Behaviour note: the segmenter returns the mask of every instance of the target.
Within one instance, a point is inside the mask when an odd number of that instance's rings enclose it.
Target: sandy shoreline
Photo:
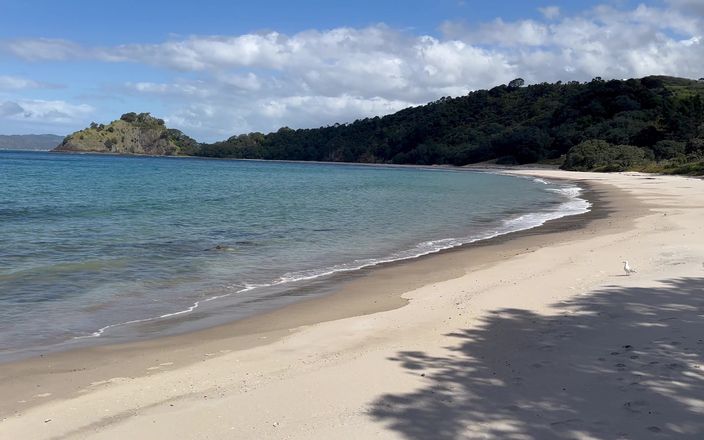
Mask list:
[[[581,174],[539,170],[539,176],[583,180],[595,192],[597,205],[591,214],[559,220],[527,233],[376,270],[345,282],[337,293],[224,326],[176,337],[110,347],[99,347],[0,366],[1,438],[124,438],[128,436],[175,438],[332,438],[643,438],[666,435],[696,438],[704,433],[704,367],[700,367],[704,346],[701,319],[704,249],[704,234],[697,220],[704,204],[704,181],[679,177]],[[620,261],[626,257],[640,269],[637,276],[621,277]]]
[[[99,344],[28,357],[0,363],[0,388],[12,395],[25,396],[25,402],[0,401],[0,416],[34,404],[32,396],[36,388],[51,388],[50,394],[38,400],[51,400],[72,395],[94,382],[115,376],[117,371],[126,376],[138,376],[162,358],[177,356],[179,365],[196,362],[202,359],[205,353],[217,352],[223,344],[231,350],[239,350],[265,344],[290,334],[293,329],[328,321],[392,310],[409,303],[401,294],[431,283],[460,277],[470,268],[476,268],[543,245],[543,235],[584,228],[590,221],[607,216],[611,210],[598,189],[582,183],[585,198],[589,199],[593,206],[585,215],[563,217],[536,228],[511,233],[408,260],[400,260],[347,273],[340,273],[330,279],[318,280],[319,288],[309,285],[299,288],[303,297],[312,289],[329,292],[228,323],[172,336],[162,336],[128,342]],[[71,380],[56,380],[67,373]],[[175,319],[190,320],[189,314]],[[295,289],[291,289],[291,296],[299,296]],[[155,321],[152,325],[158,326],[161,322]],[[79,369],[81,374],[72,374]]]

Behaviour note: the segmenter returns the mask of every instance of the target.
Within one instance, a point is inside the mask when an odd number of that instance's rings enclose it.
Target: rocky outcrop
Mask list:
[[[68,135],[54,151],[65,152],[88,152],[122,154],[151,155],[193,155],[199,147],[198,143],[178,130],[167,128],[162,119],[155,118],[148,113],[126,113],[116,120],[107,125],[93,123],[87,128]]]

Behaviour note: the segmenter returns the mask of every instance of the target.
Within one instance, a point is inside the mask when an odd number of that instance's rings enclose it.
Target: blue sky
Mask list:
[[[67,134],[93,121],[107,122],[128,111],[149,111],[200,140],[211,141],[250,131],[271,131],[281,126],[312,127],[392,112],[404,107],[499,84],[521,75],[529,82],[668,74],[697,78],[704,75],[704,42],[700,40],[704,23],[704,0],[616,1],[509,1],[437,0],[332,2],[328,1],[217,1],[183,2],[121,0],[117,2],[0,0],[0,134],[45,133]]]
[[[333,1],[292,1],[270,0],[248,1],[204,1],[198,2],[123,0],[103,6],[99,2],[82,0],[6,1],[2,1],[3,22],[0,37],[7,38],[46,36],[65,38],[84,43],[107,44],[158,42],[173,34],[189,35],[194,34],[240,34],[262,30],[274,30],[285,33],[294,33],[309,29],[326,29],[345,26],[362,27],[382,22],[394,27],[412,29],[422,33],[437,34],[439,24],[445,20],[461,18],[476,22],[486,21],[499,17],[508,20],[527,18],[537,18],[541,15],[538,9],[551,2],[529,0],[497,1],[420,0],[388,1],[381,0]],[[588,7],[595,2],[578,1],[563,2],[562,11],[578,11]],[[111,31],[109,27],[124,27],[128,23],[130,28]],[[617,2],[623,5],[636,2]]]

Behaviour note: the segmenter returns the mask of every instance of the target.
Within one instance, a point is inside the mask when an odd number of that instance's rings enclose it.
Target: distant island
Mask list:
[[[66,137],[54,151],[65,152],[86,152],[145,155],[194,155],[199,152],[200,144],[177,129],[168,129],[162,119],[155,118],[148,113],[125,113],[120,118],[106,125],[93,122],[88,128],[73,133]]]
[[[33,134],[27,135],[0,135],[0,149],[34,150],[43,150],[47,151],[53,149],[63,141],[64,137],[51,134],[43,134],[39,135]]]
[[[606,171],[633,170],[693,174],[704,174],[704,81],[662,76],[651,76],[638,79],[604,81],[600,77],[584,83],[577,81],[524,85],[524,80],[517,78],[508,84],[454,98],[445,97],[426,105],[408,108],[387,116],[361,119],[348,124],[340,124],[312,129],[292,129],[285,127],[269,134],[257,133],[241,134],[213,144],[199,144],[177,130],[167,129],[161,120],[146,114],[128,113],[107,126],[92,124],[90,128],[71,134],[56,151],[89,151],[128,154],[187,155],[223,158],[410,164],[447,164],[460,166],[489,161],[499,164],[553,163],[565,169]]]

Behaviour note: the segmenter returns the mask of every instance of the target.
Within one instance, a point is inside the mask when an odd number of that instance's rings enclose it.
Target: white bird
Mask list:
[[[628,261],[626,260],[625,260],[621,262],[624,264],[623,269],[626,274],[630,276],[632,274],[630,273],[634,273],[638,272],[634,268],[630,266]]]

